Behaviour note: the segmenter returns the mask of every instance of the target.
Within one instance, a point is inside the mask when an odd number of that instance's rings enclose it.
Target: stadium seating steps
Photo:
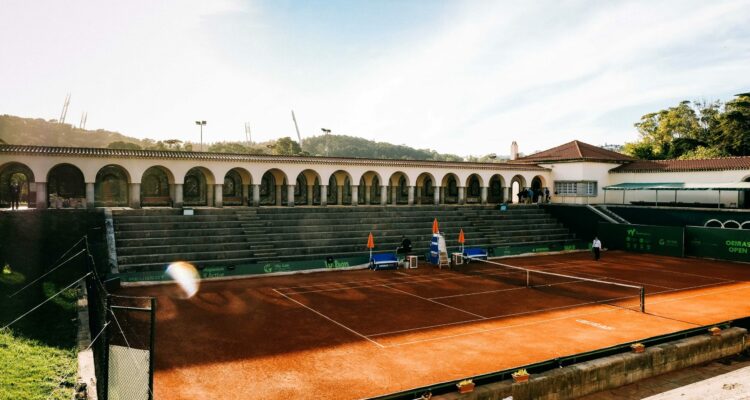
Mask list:
[[[459,248],[457,241],[460,228],[464,230],[467,246],[477,247],[516,246],[539,246],[574,243],[576,237],[538,206],[510,206],[506,212],[489,206],[432,206],[300,207],[260,207],[195,208],[195,215],[182,215],[182,209],[113,210],[118,265],[121,272],[160,270],[169,262],[181,260],[204,266],[242,264],[261,262],[279,262],[314,259],[355,257],[367,254],[366,244],[369,232],[374,234],[376,252],[395,251],[404,235],[412,241],[414,253],[422,256],[428,252],[433,219],[437,218],[450,250]]]

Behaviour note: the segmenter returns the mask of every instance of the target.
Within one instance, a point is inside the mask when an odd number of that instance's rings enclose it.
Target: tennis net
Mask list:
[[[485,269],[463,272],[468,274],[495,280],[504,283],[516,286],[524,287],[555,296],[560,296],[580,300],[580,305],[591,304],[605,304],[622,308],[645,312],[645,288],[641,286],[620,283],[599,279],[524,268],[487,260],[477,260],[495,267],[491,269]]]

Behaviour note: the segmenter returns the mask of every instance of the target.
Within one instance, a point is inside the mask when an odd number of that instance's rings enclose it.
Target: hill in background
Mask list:
[[[305,138],[302,145],[288,137],[262,143],[230,142],[219,142],[205,145],[207,152],[258,154],[299,155],[416,160],[459,161],[480,161],[484,162],[501,161],[504,157],[497,157],[493,154],[478,157],[470,156],[466,157],[450,154],[442,154],[430,149],[417,149],[407,146],[373,141],[357,137],[342,135],[322,135]],[[157,141],[150,139],[137,139],[114,131],[80,129],[68,124],[61,124],[51,120],[24,118],[8,115],[0,115],[0,143],[45,146],[84,147],[186,151],[199,150],[197,144],[174,139]]]

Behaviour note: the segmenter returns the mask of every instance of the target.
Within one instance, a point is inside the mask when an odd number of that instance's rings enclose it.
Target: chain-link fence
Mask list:
[[[100,400],[153,400],[154,347],[156,302],[154,297],[135,297],[112,295],[97,274],[92,274],[86,281],[87,286],[89,317],[97,383],[97,395]]]

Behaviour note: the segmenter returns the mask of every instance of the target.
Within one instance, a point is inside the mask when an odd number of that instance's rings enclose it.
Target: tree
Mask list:
[[[721,117],[719,125],[721,127],[713,134],[713,143],[729,154],[736,156],[743,156],[750,155],[750,93],[737,94],[737,98],[726,103],[725,111]]]
[[[300,145],[289,137],[284,137],[277,140],[271,147],[273,154],[278,155],[299,155],[302,151]]]
[[[698,146],[694,149],[684,153],[678,158],[684,160],[689,159],[704,159],[725,157],[729,154],[715,147]]]
[[[107,148],[114,149],[135,150],[141,150],[142,148],[140,145],[133,143],[121,141],[115,141],[115,142],[108,143]]]

